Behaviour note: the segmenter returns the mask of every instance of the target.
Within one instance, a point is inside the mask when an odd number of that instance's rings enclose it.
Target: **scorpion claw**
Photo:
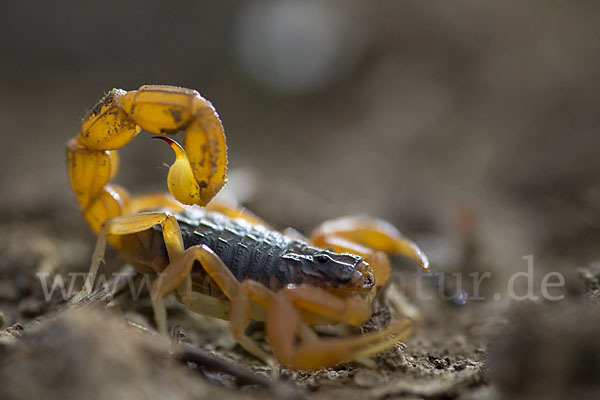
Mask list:
[[[200,194],[201,188],[194,178],[193,171],[191,165],[184,149],[175,141],[169,138],[161,136],[153,136],[154,139],[161,139],[168,143],[175,153],[176,159],[169,169],[168,180],[168,187],[169,191],[177,201],[184,204],[191,205],[198,204],[203,205]]]

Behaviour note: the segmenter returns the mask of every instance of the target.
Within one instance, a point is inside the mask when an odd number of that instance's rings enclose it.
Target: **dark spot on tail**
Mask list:
[[[182,117],[182,111],[177,109],[167,109],[168,113],[172,116],[173,120],[177,123],[181,123]]]
[[[104,106],[110,104],[112,101],[113,95],[116,89],[112,89],[111,91],[107,93],[104,97],[99,100],[90,111],[87,116],[94,116],[98,115]]]

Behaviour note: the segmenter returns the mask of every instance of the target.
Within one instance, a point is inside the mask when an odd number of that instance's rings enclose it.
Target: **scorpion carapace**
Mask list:
[[[389,254],[399,254],[413,258],[424,270],[428,268],[427,258],[415,244],[386,222],[363,216],[342,218],[324,223],[307,238],[290,228],[283,233],[272,230],[259,218],[244,208],[212,199],[226,182],[227,150],[222,125],[212,105],[194,90],[165,86],[142,86],[139,90],[127,92],[114,88],[84,119],[78,136],[67,144],[69,179],[85,218],[98,235],[90,270],[83,289],[73,301],[78,301],[90,293],[108,241],[119,250],[122,257],[139,270],[156,276],[152,288],[152,299],[157,328],[166,335],[167,322],[164,296],[174,291],[179,301],[194,312],[229,320],[231,333],[247,351],[270,364],[274,358],[280,363],[299,369],[313,369],[353,360],[362,360],[391,346],[409,334],[412,325],[406,320],[395,322],[382,331],[349,338],[321,339],[309,325],[332,323],[362,324],[372,315],[370,305],[378,288],[386,283],[390,274]],[[109,183],[116,173],[118,162],[116,151],[137,135],[141,128],[161,136],[174,150],[176,159],[169,169],[168,182],[169,194],[130,196],[122,187]],[[269,353],[245,332],[250,320],[265,321],[266,335],[273,353]],[[186,132],[184,148],[166,136]]]
[[[261,225],[253,225],[242,219],[232,219],[216,212],[193,208],[178,214],[177,218],[182,235],[185,248],[200,245],[207,245],[224,262],[239,281],[250,279],[260,283],[275,292],[289,285],[311,285],[341,294],[355,295],[359,292],[370,293],[375,286],[375,280],[370,266],[360,256],[344,253],[337,253],[312,246],[303,241],[290,238],[277,231],[270,230]],[[157,225],[154,229],[162,238],[162,229]],[[200,268],[198,276],[206,275]],[[194,284],[196,274],[192,274]]]

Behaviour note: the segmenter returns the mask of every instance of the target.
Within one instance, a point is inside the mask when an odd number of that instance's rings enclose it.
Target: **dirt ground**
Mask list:
[[[599,110],[600,52],[597,2],[536,1],[512,3],[355,1],[324,2],[223,1],[216,5],[191,1],[168,7],[152,2],[107,2],[102,9],[81,3],[59,9],[10,4],[0,17],[0,131],[3,153],[0,160],[0,399],[228,398],[385,399],[434,399],[597,398],[600,393],[599,303],[600,295],[600,117]],[[321,326],[320,335],[346,335],[381,329],[392,319],[414,318],[414,332],[395,347],[369,360],[316,371],[272,370],[243,351],[229,335],[226,323],[189,312],[172,298],[168,306],[172,343],[156,335],[147,293],[133,301],[128,288],[144,279],[139,275],[99,288],[89,301],[67,308],[59,286],[47,293],[59,276],[76,291],[87,271],[95,238],[83,221],[66,177],[64,144],[76,134],[82,116],[112,86],[132,90],[147,82],[195,87],[215,104],[227,132],[230,166],[229,183],[221,195],[238,200],[280,230],[290,226],[305,234],[325,219],[362,212],[388,220],[422,247],[432,262],[432,275],[421,274],[410,261],[395,257],[393,277],[375,307],[374,318],[355,331]],[[166,164],[172,161],[171,151],[141,134],[121,152],[122,162],[117,181],[136,193],[165,190]],[[132,271],[110,250],[104,272]],[[254,323],[250,334],[263,342],[263,326]]]
[[[46,302],[37,272],[48,271],[54,275],[63,269],[62,256],[80,252],[83,261],[87,253],[73,244],[76,238],[58,237],[52,227],[30,223],[10,226],[3,236],[3,282],[13,282],[2,287],[3,315],[6,327],[0,338],[3,363],[0,368],[1,398],[33,398],[51,393],[58,398],[114,398],[115,394],[137,397],[152,395],[180,398],[215,395],[236,397],[263,396],[265,391],[286,398],[329,398],[336,396],[379,399],[384,397],[451,398],[476,390],[488,390],[487,337],[486,325],[500,323],[493,318],[481,316],[481,321],[472,320],[482,309],[438,300],[423,307],[413,304],[420,316],[414,334],[403,343],[373,358],[372,365],[354,363],[312,372],[282,369],[276,379],[268,367],[243,351],[229,335],[226,322],[192,314],[173,299],[169,311],[171,327],[178,327],[177,339],[205,355],[216,355],[220,361],[216,364],[183,356],[176,349],[171,356],[169,342],[158,337],[153,327],[150,301],[146,293],[133,302],[126,284],[111,284],[97,290],[94,299],[72,308],[66,308],[59,290],[50,302]],[[397,298],[403,299],[405,292],[392,285],[370,321],[362,327],[362,332],[382,329],[396,313],[390,304]],[[264,341],[262,325],[250,327],[254,337]],[[428,297],[435,299],[436,288],[427,286]],[[118,260],[109,258],[109,263],[119,265]],[[326,329],[324,334],[341,334]],[[240,367],[243,373],[240,377],[235,369]],[[66,279],[70,266],[63,271]],[[25,241],[32,246],[22,246]]]

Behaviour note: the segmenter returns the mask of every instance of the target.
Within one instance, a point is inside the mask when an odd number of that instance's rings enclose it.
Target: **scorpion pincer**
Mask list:
[[[389,253],[412,257],[423,269],[428,270],[427,258],[416,245],[385,221],[363,216],[341,218],[323,223],[307,239],[290,228],[283,233],[270,229],[266,223],[244,208],[213,199],[226,182],[227,148],[222,124],[213,106],[195,90],[168,86],[143,86],[134,91],[112,90],[84,117],[78,136],[67,143],[69,180],[85,219],[98,236],[89,273],[83,288],[74,301],[89,295],[108,242],[117,249],[123,258],[141,272],[153,274],[152,299],[157,329],[166,335],[167,319],[164,296],[174,291],[179,301],[192,311],[229,321],[230,331],[244,349],[268,363],[274,361],[298,369],[314,369],[366,358],[390,347],[410,334],[411,326],[407,320],[393,322],[382,331],[345,338],[322,338],[312,329],[313,325],[342,323],[360,325],[370,318],[372,301],[378,288],[386,284],[390,274]],[[169,170],[167,181],[170,194],[164,193],[132,196],[123,188],[110,182],[118,170],[117,150],[134,138],[143,128],[169,143],[176,157]],[[272,349],[272,354],[245,333],[251,320],[264,321],[267,339]],[[168,137],[179,132],[185,132],[184,147]]]

